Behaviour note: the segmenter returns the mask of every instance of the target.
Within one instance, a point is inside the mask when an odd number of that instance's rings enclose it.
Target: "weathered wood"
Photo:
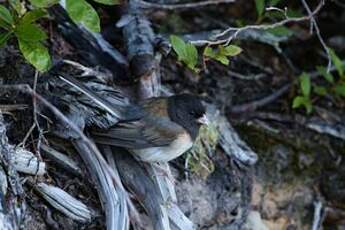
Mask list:
[[[0,112],[0,164],[2,177],[4,180],[4,175],[6,175],[6,180],[8,181],[9,187],[5,186],[6,182],[1,186],[0,195],[0,228],[2,225],[5,230],[19,229],[21,225],[25,215],[25,201],[23,197],[24,191],[21,184],[19,176],[13,163],[14,148],[8,143],[8,139],[6,135],[6,126],[2,115]],[[10,190],[10,192],[6,192],[6,190]]]
[[[52,160],[62,168],[68,171],[77,176],[82,176],[82,172],[80,168],[77,163],[66,155],[56,150],[51,147],[44,144],[41,145],[41,150],[42,150],[41,154]]]
[[[219,119],[218,123],[218,127],[220,135],[220,146],[222,147],[226,154],[227,154],[232,158],[245,165],[252,165],[256,163],[258,159],[258,157],[256,153],[252,151],[250,147],[240,138],[236,131],[230,124],[224,116],[220,116]]]
[[[16,147],[15,149],[15,153],[13,156],[13,164],[16,170],[19,172],[27,174],[41,176],[45,174],[46,172],[46,164],[38,159],[38,157],[36,156],[31,152],[24,149],[20,147]]]
[[[117,218],[118,213],[116,213],[117,209],[116,208],[119,201],[119,197],[117,193],[112,179],[108,172],[103,166],[95,154],[84,141],[80,140],[74,140],[73,143],[76,149],[80,154],[97,188],[100,198],[102,202],[101,203],[106,215],[106,225],[108,230],[118,229],[118,222],[115,221]]]
[[[115,207],[116,209],[115,215],[116,214],[115,220],[114,220],[117,224],[117,230],[126,230],[130,228],[130,222],[128,206],[129,204],[127,203],[128,195],[124,187],[121,182],[120,176],[118,171],[112,151],[110,146],[103,146],[103,145],[99,148],[101,148],[106,157],[110,167],[114,170],[115,173],[118,178],[118,182],[114,188],[116,191],[119,197],[118,196],[119,203],[118,201]],[[136,221],[134,220],[138,218],[137,217],[132,219],[132,221]]]
[[[13,220],[11,220],[11,215],[8,215],[6,209],[6,201],[5,197],[7,193],[8,185],[7,180],[7,176],[1,165],[0,166],[0,229],[3,230],[10,230],[14,229],[12,225]]]
[[[86,205],[63,190],[57,187],[43,183],[39,183],[33,186],[38,193],[52,206],[70,218],[79,222],[86,223],[91,221],[92,217],[92,212],[90,208],[86,206]]]
[[[141,99],[159,95],[160,85],[159,61],[154,51],[154,46],[155,36],[151,26],[151,24],[135,1],[129,1],[126,13],[117,24],[117,26],[122,28],[124,39],[126,43],[127,50],[130,66],[130,70],[134,77],[139,79],[138,89],[137,91],[138,95]]]
[[[223,116],[219,110],[213,105],[207,104],[206,109],[207,107],[207,116],[209,120],[213,122],[217,128],[219,133],[219,144],[226,154],[233,159],[242,164],[247,166],[255,164],[258,158],[257,154],[241,139],[236,130],[232,127],[230,123],[225,116]]]
[[[63,36],[80,54],[81,52],[80,58],[86,62],[90,65],[97,65],[105,67],[111,71],[114,76],[114,80],[118,82],[126,82],[130,81],[128,70],[128,63],[125,57],[105,40],[103,38],[100,34],[96,33],[92,33],[88,31],[84,28],[73,23],[65,11],[61,6],[57,5],[49,8],[49,12],[54,16],[55,20],[58,24],[58,28]]]
[[[169,221],[165,207],[164,201],[157,190],[154,182],[147,172],[143,166],[132,157],[130,153],[122,149],[118,148],[112,148],[116,164],[120,174],[121,178],[126,186],[135,194],[137,199],[143,206],[147,212],[152,222],[154,230],[169,230],[170,228]]]
[[[156,186],[156,189],[158,193],[162,198],[165,204],[164,208],[166,209],[170,222],[170,228],[178,230],[192,230],[197,228],[194,225],[184,214],[180,209],[177,204],[177,197],[173,182],[172,180],[174,180],[168,163],[158,163],[158,168],[154,165],[147,165],[146,169],[149,173],[151,178],[153,179]],[[162,173],[162,170],[166,172]]]

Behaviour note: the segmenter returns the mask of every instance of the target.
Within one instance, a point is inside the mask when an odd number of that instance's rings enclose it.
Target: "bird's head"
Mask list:
[[[169,114],[172,120],[176,122],[188,130],[192,137],[194,138],[197,136],[200,126],[204,124],[208,124],[209,122],[206,116],[206,109],[200,97],[194,95],[188,94],[179,94],[181,95],[176,95],[169,98],[170,103],[169,104]]]

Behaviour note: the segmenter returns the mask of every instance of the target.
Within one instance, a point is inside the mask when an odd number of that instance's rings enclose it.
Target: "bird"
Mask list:
[[[92,80],[83,78],[83,82],[76,78],[71,76],[58,74],[54,81],[48,81],[48,86],[45,87],[45,92],[49,92],[54,105],[61,109],[66,115],[82,129],[86,129],[87,132],[97,144],[122,147],[128,150],[136,159],[146,162],[168,162],[180,156],[191,148],[198,135],[200,127],[209,123],[206,114],[206,109],[200,97],[190,94],[181,94],[169,96],[154,97],[142,100],[138,102],[132,102],[122,95],[121,91],[113,87],[106,86],[103,82],[96,80]],[[60,126],[58,133],[75,137],[69,129],[65,126]],[[56,79],[60,79],[59,83]]]

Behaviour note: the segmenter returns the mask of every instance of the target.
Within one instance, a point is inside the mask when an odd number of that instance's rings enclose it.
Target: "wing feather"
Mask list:
[[[167,117],[160,117],[150,114],[146,114],[144,117],[137,121],[125,122],[119,122],[114,126],[107,130],[95,130],[91,132],[92,135],[97,143],[105,144],[128,148],[137,149],[153,147],[166,146],[172,142],[180,135],[185,132],[183,128],[179,125],[173,122]]]

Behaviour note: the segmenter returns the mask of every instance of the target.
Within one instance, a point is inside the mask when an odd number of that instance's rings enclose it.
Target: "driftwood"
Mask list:
[[[67,14],[61,6],[54,6],[49,9],[50,13],[54,16],[59,25],[58,28],[61,32],[65,39],[77,49],[79,54],[81,52],[80,58],[90,65],[97,66],[101,66],[105,67],[111,71],[114,76],[114,80],[118,82],[128,82],[130,77],[128,70],[128,63],[125,57],[105,40],[104,40],[100,34],[88,32],[85,28],[77,26],[76,24],[71,21]]]
[[[83,140],[77,140],[73,142],[76,149],[80,154],[96,185],[102,202],[102,206],[105,211],[106,217],[106,223],[107,229],[123,229],[121,222],[115,222],[119,219],[119,215],[127,215],[116,211],[120,210],[126,212],[126,208],[120,207],[118,206],[124,203],[119,201],[119,196],[117,192],[113,181],[108,171],[104,168],[94,152],[89,147]],[[127,200],[126,196],[124,199]]]
[[[41,147],[42,152],[40,153],[44,156],[52,160],[62,168],[77,176],[82,176],[82,173],[80,168],[76,162],[64,154],[56,150],[51,147],[44,144],[42,144]]]
[[[150,165],[146,168],[150,176],[154,181],[156,189],[159,193],[159,196],[161,196],[164,203],[165,208],[170,221],[170,227],[173,229],[185,230],[189,230],[196,229],[195,225],[190,221],[180,209],[177,204],[177,197],[173,182],[173,177],[171,173],[170,168],[168,163],[157,163],[157,165]],[[164,171],[162,174],[162,170]]]
[[[243,141],[242,141],[237,133],[234,129],[226,119],[225,117],[220,117],[218,123],[218,127],[220,135],[220,144],[223,149],[227,155],[228,154],[231,157],[239,162],[244,164],[245,165],[254,165],[256,162],[258,158],[257,154],[253,152],[247,144]]]
[[[155,58],[154,46],[155,36],[151,27],[150,23],[136,1],[129,1],[126,14],[122,16],[121,20],[117,24],[117,26],[122,28],[124,39],[126,44],[129,62],[131,71],[135,78],[139,78],[139,87],[137,91],[138,95],[141,99],[159,95],[160,85],[159,59]]]
[[[121,230],[125,230],[130,228],[130,220],[128,204],[131,205],[130,203],[127,203],[128,195],[122,183],[117,183],[115,187],[116,190],[119,197],[117,206],[116,207],[116,211],[117,215],[115,220],[114,221],[119,224],[118,225],[118,229]],[[110,146],[101,146],[103,153],[105,154],[110,167],[113,169],[116,174],[118,178],[118,182],[121,182],[120,176],[116,165],[113,153],[111,150]]]
[[[14,229],[13,224],[13,213],[8,213],[7,208],[6,200],[5,198],[7,193],[8,185],[7,180],[7,176],[1,165],[0,166],[0,211],[0,226],[3,226],[0,228],[6,230],[10,230]]]
[[[79,222],[85,223],[86,222],[90,222],[92,217],[92,211],[83,203],[70,195],[63,190],[57,187],[43,183],[39,183],[36,185],[32,185],[39,194],[51,205],[58,210],[63,213],[70,218]]]
[[[32,175],[40,176],[46,173],[46,164],[38,159],[33,153],[22,148],[18,147],[16,148],[15,149],[15,153],[13,156],[13,164],[16,170],[19,172]]]
[[[129,189],[131,191],[135,194],[139,202],[142,203],[146,210],[152,221],[153,227],[155,230],[164,229],[170,229],[168,218],[166,211],[163,207],[164,207],[164,203],[162,199],[157,191],[153,181],[148,175],[148,174],[141,164],[134,160],[132,156],[127,152],[121,149],[113,149],[115,161],[119,171],[121,178]]]
[[[241,139],[236,130],[232,127],[227,118],[223,116],[219,110],[215,106],[211,105],[207,105],[207,115],[209,119],[213,121],[218,130],[219,134],[219,145],[230,158],[242,164],[247,166],[254,165],[258,159],[257,154]]]
[[[24,220],[25,210],[25,202],[23,196],[24,192],[19,176],[13,163],[14,148],[8,142],[6,134],[6,126],[2,115],[0,112],[0,176],[1,180],[8,180],[9,183],[5,182],[1,184],[0,197],[0,226],[5,230],[19,229]]]

